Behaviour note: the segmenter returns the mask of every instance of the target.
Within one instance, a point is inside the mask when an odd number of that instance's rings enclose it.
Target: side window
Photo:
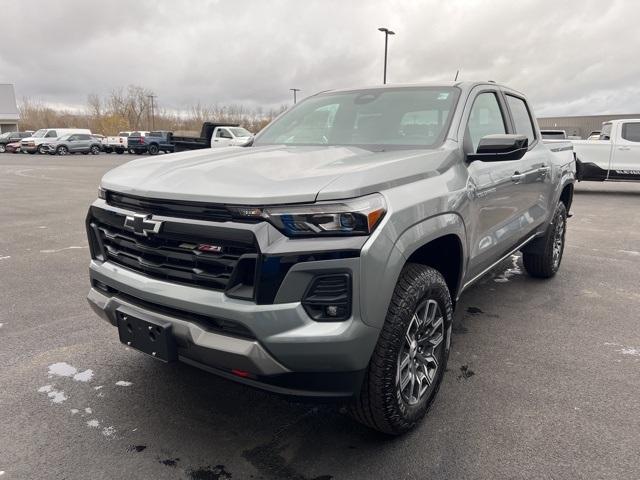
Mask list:
[[[640,142],[640,123],[624,123],[622,129],[622,138],[629,141],[634,142]]]
[[[229,139],[233,138],[229,132],[225,129],[219,129],[217,135],[217,137],[222,138]]]
[[[536,140],[535,132],[530,112],[524,100],[510,95],[506,95],[507,101],[512,114],[516,132],[518,134],[525,135],[528,139],[529,146]]]
[[[611,133],[612,129],[612,124],[610,123],[604,123],[602,126],[602,130],[600,134],[600,140],[610,140]]]
[[[67,138],[68,141],[74,141],[78,140],[78,135],[72,135]]]
[[[49,130],[45,136],[45,138],[56,138],[58,136],[56,131],[51,130],[50,132]]]
[[[481,138],[487,135],[494,134],[505,134],[506,130],[503,116],[495,93],[491,92],[485,92],[477,96],[474,102],[467,125],[467,131],[473,148],[472,152],[476,152],[478,146]]]

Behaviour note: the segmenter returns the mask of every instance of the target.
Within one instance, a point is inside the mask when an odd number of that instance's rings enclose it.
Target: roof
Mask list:
[[[15,95],[14,86],[11,84],[0,84],[0,120],[10,120],[19,121],[19,112],[17,106]]]
[[[320,92],[318,93],[344,93],[353,91],[377,89],[384,89],[426,87],[457,87],[465,91],[468,91],[477,86],[485,85],[485,86],[498,88],[522,95],[520,92],[505,85],[491,81],[442,81],[438,82],[432,82],[409,84],[388,84],[364,86],[357,88],[347,88],[333,89]]]

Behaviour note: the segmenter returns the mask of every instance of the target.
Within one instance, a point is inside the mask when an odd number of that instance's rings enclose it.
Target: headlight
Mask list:
[[[239,218],[262,218],[268,221],[286,235],[292,237],[317,236],[367,235],[373,232],[386,212],[386,206],[383,196],[379,194],[373,194],[363,197],[337,202],[319,202],[314,204],[270,207],[259,208],[253,207],[232,207],[233,211]]]
[[[98,190],[98,198],[106,200],[106,190],[101,187],[99,187]]]

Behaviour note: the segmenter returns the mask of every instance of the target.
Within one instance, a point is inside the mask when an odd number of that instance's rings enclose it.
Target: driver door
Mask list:
[[[519,193],[520,187],[517,177],[523,169],[522,160],[490,161],[477,160],[467,164],[468,175],[467,186],[467,194],[470,199],[470,218],[468,234],[470,256],[467,270],[470,279],[477,276],[517,245],[519,226],[518,218],[527,207]],[[495,89],[483,89],[476,94],[466,121],[464,141],[465,154],[476,152],[480,139],[487,135],[513,133],[503,96]]]

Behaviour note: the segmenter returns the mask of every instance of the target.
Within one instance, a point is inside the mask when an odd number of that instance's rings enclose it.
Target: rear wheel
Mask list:
[[[66,146],[62,145],[56,149],[56,153],[59,155],[67,155],[69,152],[68,148]]]
[[[123,154],[125,150],[123,149],[117,149],[116,148],[115,153],[119,155]]]
[[[351,402],[350,413],[355,419],[372,428],[388,434],[398,435],[412,429],[426,414],[436,395],[443,377],[449,352],[453,308],[448,288],[442,275],[433,268],[417,264],[406,264],[396,286],[382,331],[367,370],[359,397]]]
[[[0,153],[5,153],[6,149],[5,144],[0,144]]]
[[[156,155],[159,153],[159,149],[158,145],[152,144],[148,146],[148,151],[150,155]]]
[[[523,250],[523,263],[525,268],[529,275],[539,278],[549,278],[554,276],[559,269],[563,254],[565,243],[567,212],[564,203],[559,202],[557,206],[552,220],[544,236],[534,241]]]

